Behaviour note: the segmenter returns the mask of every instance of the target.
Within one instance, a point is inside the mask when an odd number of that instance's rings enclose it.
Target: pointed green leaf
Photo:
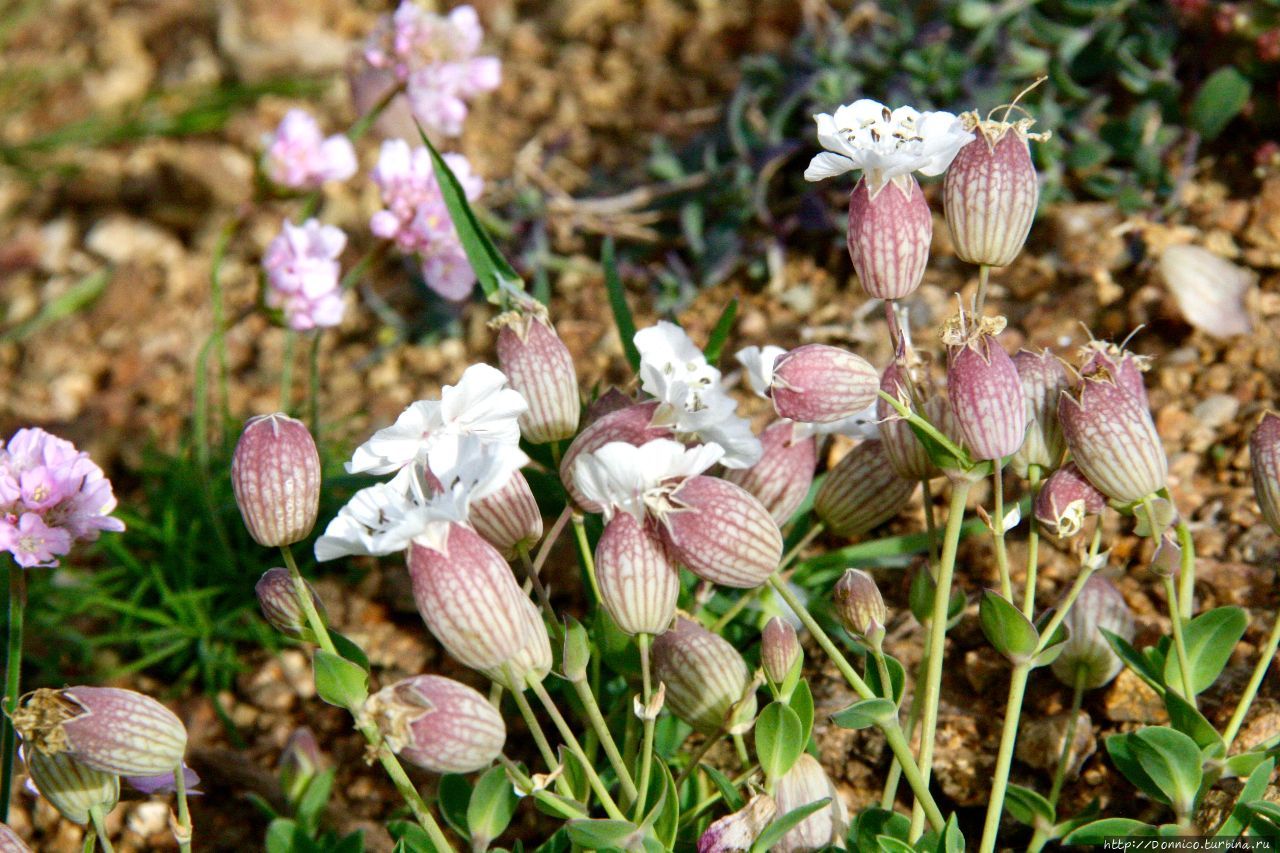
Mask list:
[[[624,820],[570,820],[566,825],[570,840],[577,844],[590,850],[607,849],[629,849],[633,842],[638,841],[640,837],[640,830],[635,824]]]
[[[1107,641],[1116,655],[1137,675],[1158,693],[1164,693],[1163,671],[1153,666],[1145,656],[1137,651],[1126,639],[1100,626],[1099,631]]]
[[[788,832],[811,814],[825,807],[831,802],[830,798],[825,798],[793,810],[771,822],[760,835],[751,849],[752,853],[767,853]]]
[[[438,805],[442,816],[447,824],[462,837],[469,840],[468,813],[472,790],[471,784],[464,775],[450,773],[441,777],[438,790]]]
[[[794,710],[782,703],[774,701],[760,713],[755,724],[755,745],[758,762],[770,780],[775,782],[789,770],[804,749],[803,724]]]
[[[1157,828],[1137,820],[1125,818],[1108,818],[1090,823],[1073,831],[1062,840],[1065,845],[1100,845],[1110,839],[1128,837],[1154,837],[1157,833]]]
[[[1229,65],[1220,68],[1208,77],[1198,91],[1188,111],[1191,125],[1208,141],[1218,136],[1246,105],[1251,93],[1251,83],[1239,70]]]
[[[1275,759],[1266,759],[1255,768],[1241,790],[1231,813],[1215,833],[1215,837],[1237,837],[1243,832],[1250,820],[1250,811],[1247,804],[1259,799],[1266,790],[1275,767]]]
[[[1035,828],[1043,827],[1047,829],[1055,824],[1056,817],[1054,807],[1047,799],[1035,791],[1025,787],[1010,783],[1007,788],[1004,807],[1012,818],[1025,825]]]
[[[1248,626],[1248,615],[1242,608],[1232,606],[1218,608],[1199,615],[1184,626],[1184,639],[1191,676],[1191,687],[1196,694],[1201,693],[1216,681]],[[1164,671],[1164,683],[1178,685],[1182,684],[1177,654],[1169,654],[1165,662]]]
[[[891,694],[881,682],[879,667],[875,665],[874,661],[870,661],[866,669],[866,680],[869,687],[880,697],[889,699],[897,705],[901,703],[905,684],[905,671],[901,663],[891,656],[885,653],[884,658],[891,686]]]
[[[634,319],[626,300],[625,288],[618,271],[613,240],[609,236],[603,243],[601,264],[603,268],[607,293],[615,323],[627,360],[633,371],[638,372],[640,365],[640,356],[634,341],[636,330]]]
[[[897,706],[888,699],[874,698],[859,701],[842,710],[835,713],[830,716],[831,721],[838,726],[848,729],[861,729],[884,723],[896,717],[897,713]]]
[[[814,702],[811,691],[806,681],[799,680],[791,694],[788,704],[797,715],[802,725],[802,744],[807,746],[812,732],[815,712]]]
[[[1199,747],[1189,736],[1170,728],[1162,727],[1148,727],[1133,733],[1130,745],[1131,753],[1148,775],[1167,796],[1180,817],[1189,817],[1192,813],[1196,797],[1202,778],[1202,758]]]
[[[1108,754],[1112,761],[1129,782],[1153,799],[1166,805],[1170,805],[1170,799],[1137,760],[1132,748],[1134,735],[1130,733],[1109,736],[1104,741]]]
[[[727,303],[710,334],[704,351],[704,355],[708,362],[713,365],[718,361],[732,328],[738,309],[738,300],[735,296]]]
[[[319,697],[329,704],[348,709],[358,709],[364,702],[368,695],[368,675],[359,665],[326,650],[317,648],[314,653],[313,661],[316,692]]]
[[[467,824],[473,844],[485,846],[503,834],[511,820],[518,804],[518,798],[503,768],[495,766],[486,771],[475,784],[467,808]]]
[[[735,812],[744,807],[745,801],[730,779],[720,771],[704,763],[700,768],[711,780],[716,787],[725,803],[729,812]]]
[[[1166,690],[1164,699],[1172,727],[1190,737],[1202,751],[1209,750],[1216,747],[1220,753],[1224,745],[1222,737],[1207,719],[1196,708],[1175,692]]]
[[[1028,660],[1036,651],[1039,641],[1039,635],[1035,627],[1019,609],[994,591],[985,590],[980,600],[979,616],[982,629],[988,640],[998,651],[1015,664]]]

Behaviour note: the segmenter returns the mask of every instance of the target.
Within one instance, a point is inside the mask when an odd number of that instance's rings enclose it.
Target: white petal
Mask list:
[[[756,395],[765,396],[771,383],[774,363],[786,350],[778,346],[768,345],[764,347],[751,346],[740,350],[734,358],[745,368],[749,384]]]
[[[822,152],[814,157],[804,174],[806,180],[814,182],[833,177],[843,174],[856,168],[854,161],[848,157],[829,152]]]

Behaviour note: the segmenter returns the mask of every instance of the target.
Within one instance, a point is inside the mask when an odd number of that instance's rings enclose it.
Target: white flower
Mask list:
[[[852,104],[840,106],[833,114],[816,114],[818,140],[827,151],[814,157],[805,173],[806,180],[817,181],[857,169],[862,169],[873,197],[889,181],[917,171],[924,175],[933,176],[944,172],[960,149],[975,137],[966,131],[960,118],[948,112],[920,112],[906,106],[893,110],[871,99],[860,99]]]
[[[515,446],[521,439],[517,419],[527,410],[527,403],[518,392],[507,387],[507,378],[502,372],[486,364],[476,364],[467,368],[456,385],[443,387],[440,401],[418,401],[410,405],[391,426],[377,432],[364,444],[357,448],[346,468],[351,473],[384,474],[399,470],[414,461],[425,462],[430,459],[430,468],[446,470],[457,465],[460,439],[471,434],[485,442]]]
[[[647,510],[660,511],[666,507],[665,497],[680,481],[702,473],[722,458],[724,451],[718,444],[706,444],[690,448],[669,439],[656,439],[639,446],[621,442],[611,442],[598,449],[575,460],[573,474],[576,485],[587,499],[603,506],[606,518],[611,518],[616,511],[628,512],[638,520],[643,520]]]
[[[661,320],[657,325],[637,331],[634,341],[641,357],[640,376],[643,390],[661,401],[653,420],[655,424],[670,425],[679,437],[701,442],[719,444],[724,450],[723,464],[732,468],[746,468],[756,463],[762,454],[761,446],[750,430],[749,423],[736,415],[736,402],[721,389],[721,372],[709,364],[703,354],[679,326]]]
[[[751,346],[738,351],[735,358],[746,371],[748,382],[752,390],[761,397],[767,397],[772,381],[774,362],[787,352],[784,348],[772,345],[763,347]]]

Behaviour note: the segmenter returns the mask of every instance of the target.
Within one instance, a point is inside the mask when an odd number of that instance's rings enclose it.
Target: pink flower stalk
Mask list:
[[[231,477],[236,500],[246,527],[256,542],[265,547],[277,547],[296,543],[310,534],[317,516],[321,475],[318,451],[309,430],[303,423],[282,413],[253,417],[247,422],[233,454]]]
[[[381,192],[384,208],[374,214],[370,221],[370,229],[378,237],[394,241],[401,252],[419,256],[424,278],[429,287],[446,299],[457,301],[467,298],[475,283],[475,275],[463,249],[443,198],[429,151],[423,145],[413,149],[403,140],[388,140],[383,143],[378,162],[370,176]],[[463,155],[448,153],[442,156],[457,178],[468,201],[479,199],[484,185],[483,180],[472,173],[469,162]]]
[[[468,773],[487,767],[501,752],[506,740],[506,729],[501,715],[487,698],[471,687],[451,679],[433,675],[421,675],[397,682],[370,696],[363,710],[374,720],[393,752],[410,762],[435,773]]]
[[[1265,413],[1251,435],[1249,443],[1252,475],[1254,491],[1263,519],[1276,534],[1280,536],[1280,415],[1270,411]]]
[[[966,126],[976,131],[978,137],[960,149],[948,168],[943,182],[943,195],[946,217],[958,258],[970,263],[1004,267],[1014,260],[1024,244],[1034,218],[1039,194],[1037,175],[1029,153],[1030,118],[1014,122],[984,121],[974,112],[960,116]]]
[[[862,357],[839,348],[820,344],[808,344],[789,351],[773,363],[770,393],[779,416],[806,423],[828,423],[844,419],[865,410],[877,400],[878,377],[873,367]]]
[[[1042,473],[1052,471],[1058,467],[1065,452],[1065,445],[1057,412],[1059,395],[1070,387],[1070,380],[1061,362],[1047,350],[1038,353],[1022,350],[1012,357],[1021,381],[1024,395],[1029,407],[1029,424],[1023,443],[1010,462],[1017,476],[1026,477],[1031,464],[1038,466]]]
[[[1059,537],[1070,538],[1079,533],[1087,517],[1100,515],[1106,509],[1106,497],[1091,484],[1074,462],[1068,462],[1052,474],[1041,487],[1034,505],[1035,519]]]
[[[525,397],[530,408],[519,420],[522,436],[532,443],[541,444],[572,438],[578,427],[581,406],[575,368],[571,354],[550,322],[545,307],[534,300],[525,298],[516,310],[505,312],[490,324],[498,329],[496,347],[500,368],[508,376],[511,386]]]
[[[759,462],[750,468],[725,470],[723,478],[741,487],[758,499],[766,508],[779,525],[789,520],[808,494],[817,464],[817,448],[814,436],[799,434],[798,425],[785,419],[770,425],[760,436],[763,453]]]
[[[963,344],[950,346],[947,382],[951,410],[963,436],[965,445],[976,461],[998,460],[1015,452],[1022,446],[1027,430],[1027,408],[1021,380],[1013,361],[992,335],[979,330]]]
[[[848,538],[859,536],[887,521],[902,511],[916,490],[919,481],[904,479],[897,474],[890,463],[882,442],[871,440],[860,444],[848,453],[831,469],[815,497],[814,511],[832,533]]]
[[[347,237],[340,228],[310,218],[300,227],[285,220],[282,231],[269,245],[263,259],[268,285],[265,302],[268,307],[282,310],[290,328],[300,331],[336,326],[341,322],[345,309],[340,281],[341,268],[338,260],[345,248]]]
[[[497,57],[476,57],[483,34],[475,9],[469,5],[458,6],[446,16],[435,15],[411,0],[403,0],[394,14],[381,20],[369,39],[363,56],[371,67],[385,70],[406,86],[408,99],[415,116],[428,133],[449,136],[459,135],[468,112],[467,102],[482,93],[495,89],[500,82],[501,66]]]
[[[1137,501],[1162,489],[1167,482],[1167,460],[1148,408],[1102,368],[1097,373],[1084,376],[1075,391],[1061,393],[1059,415],[1067,445],[1077,466],[1093,485],[1108,498],[1125,503]]]
[[[869,296],[882,299],[902,299],[914,292],[922,280],[928,259],[932,234],[932,213],[914,176],[906,176],[872,195],[865,179],[859,181],[850,197],[847,238],[848,249],[861,285]]]
[[[275,184],[293,189],[315,189],[330,181],[343,181],[353,176],[358,168],[353,144],[345,135],[337,134],[324,138],[317,122],[309,113],[300,109],[292,109],[285,115],[275,133],[268,138],[264,164],[267,177]]]
[[[652,651],[654,678],[665,686],[666,704],[673,714],[704,735],[723,730],[732,733],[739,733],[749,728],[754,719],[757,705],[748,670],[740,653],[727,641],[689,618],[678,616],[672,628],[654,640]]]
[[[79,451],[69,442],[37,428],[20,429],[6,442],[0,444],[0,549],[8,551],[17,564],[25,568],[58,566],[58,557],[67,555],[75,541],[94,541],[102,530],[118,532],[124,530],[124,523],[108,514],[117,506],[110,483],[88,454]]]

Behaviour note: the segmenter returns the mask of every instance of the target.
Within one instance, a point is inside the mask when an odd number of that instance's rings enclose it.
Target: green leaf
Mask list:
[[[1099,631],[1107,641],[1116,655],[1137,675],[1158,693],[1163,693],[1165,688],[1162,670],[1152,665],[1148,658],[1138,651],[1124,638],[1100,626]]]
[[[639,841],[640,829],[634,823],[623,820],[597,819],[570,820],[566,825],[570,840],[577,844],[590,850],[607,849],[629,849],[635,841]]]
[[[1015,664],[1027,661],[1035,652],[1039,642],[1039,635],[1035,627],[1020,610],[994,591],[985,590],[980,600],[979,617],[983,631],[989,641],[998,651]]]
[[[704,763],[700,768],[711,780],[718,790],[729,812],[735,812],[744,807],[745,801],[730,779],[720,771]]]
[[[476,783],[467,806],[467,824],[473,845],[482,845],[481,849],[502,834],[510,823],[518,804],[518,799],[504,769],[496,766],[486,771]]]
[[[1170,805],[1170,799],[1136,759],[1132,747],[1134,736],[1131,732],[1107,737],[1104,742],[1109,756],[1118,769],[1133,785],[1153,799],[1166,805]]]
[[[1166,691],[1164,698],[1166,708],[1173,728],[1189,736],[1202,751],[1209,750],[1215,747],[1221,752],[1224,746],[1222,737],[1207,719],[1192,705],[1174,691]]]
[[[466,776],[450,773],[441,777],[438,790],[438,805],[442,816],[447,824],[464,838],[469,840],[468,817],[469,805],[472,794],[472,787]]]
[[[1218,136],[1246,105],[1251,94],[1251,82],[1233,66],[1224,66],[1212,74],[1201,86],[1189,108],[1189,122],[1205,140],[1211,140]]]
[[[386,826],[391,837],[397,841],[396,851],[403,850],[407,853],[445,853],[445,851],[439,851],[425,830],[417,824],[411,821],[402,820],[389,822]]]
[[[858,701],[846,708],[831,715],[831,721],[842,728],[851,729],[860,729],[881,724],[895,718],[898,710],[896,704],[885,698],[873,698]]]
[[[330,630],[330,637],[340,656],[360,666],[365,672],[369,672],[370,666],[367,656],[361,648],[351,640],[339,633]]]
[[[704,355],[709,364],[715,365],[721,354],[735,321],[739,302],[735,296],[727,303],[710,334],[704,351]]]
[[[329,704],[348,709],[358,709],[364,702],[368,695],[368,674],[358,665],[326,650],[317,648],[314,653],[313,661],[316,691],[318,696]]]
[[[318,825],[319,817],[323,809],[328,802],[336,773],[335,768],[330,768],[316,774],[309,780],[302,794],[299,798],[295,809],[297,818],[300,824],[313,831]]]
[[[465,192],[452,171],[419,126],[419,136],[430,153],[441,194],[457,232],[460,242],[475,273],[481,288],[487,297],[497,297],[503,283],[523,289],[523,281],[498,250],[487,232],[480,223],[465,196]]]
[[[927,568],[921,567],[913,576],[909,592],[909,606],[917,621],[927,625],[932,618],[935,584]],[[963,591],[955,588],[952,593],[948,608],[948,627],[953,626],[963,613],[967,600]],[[962,537],[976,534],[986,529],[978,519],[971,519],[962,530]],[[927,537],[922,540],[922,550],[927,547]]]
[[[1192,814],[1196,797],[1202,778],[1202,759],[1199,748],[1190,737],[1173,729],[1164,727],[1148,727],[1133,733],[1129,747],[1135,759],[1166,795],[1180,817],[1188,817]]]
[[[1215,837],[1235,837],[1241,834],[1250,821],[1250,811],[1246,805],[1262,797],[1269,783],[1275,767],[1275,759],[1266,759],[1255,768],[1238,795],[1231,813],[1215,833]]]
[[[1199,615],[1184,626],[1184,639],[1191,676],[1191,688],[1198,695],[1214,683],[1218,678],[1248,626],[1248,614],[1241,608],[1232,606],[1217,608]],[[1182,685],[1177,654],[1169,654],[1165,662],[1164,679],[1166,684]]]
[[[751,853],[767,853],[788,832],[810,815],[827,806],[832,800],[828,797],[793,810],[771,822],[760,835],[751,849]]]
[[[795,688],[792,692],[788,703],[800,720],[802,727],[802,743],[807,746],[812,732],[815,714],[815,707],[811,691],[806,681],[797,681]]]
[[[912,845],[891,836],[881,835],[877,835],[875,838],[877,849],[883,853],[915,853],[916,849]]]
[[[891,656],[885,653],[884,658],[890,683],[891,691],[887,689],[881,682],[879,667],[873,661],[869,661],[866,671],[866,680],[868,685],[878,696],[889,699],[897,705],[901,704],[905,683],[905,671],[901,663]]]
[[[1263,763],[1271,757],[1268,752],[1255,750],[1230,756],[1223,764],[1223,772],[1221,778],[1234,778],[1250,776],[1259,765]]]
[[[664,850],[673,850],[679,828],[680,804],[674,781],[667,763],[655,754],[653,760],[649,792],[649,801],[652,805],[645,824]]]
[[[601,260],[609,302],[620,339],[628,362],[634,372],[639,372],[640,356],[634,341],[636,326],[626,299],[625,289],[618,271],[612,237],[607,237],[603,243]]]
[[[294,853],[295,848],[294,841],[299,829],[295,821],[285,818],[277,818],[269,824],[264,843],[265,853]]]
[[[1033,828],[1052,827],[1056,820],[1055,808],[1047,799],[1035,791],[1025,787],[1010,783],[1007,788],[1004,805],[1010,816],[1017,821]]]
[[[1100,845],[1110,839],[1121,837],[1154,837],[1158,834],[1156,827],[1136,820],[1125,818],[1107,818],[1090,823],[1068,834],[1062,841],[1067,845]]]
[[[787,705],[775,701],[766,707],[760,714],[755,723],[755,748],[759,764],[771,781],[775,782],[790,769],[804,749],[803,724],[796,712]]]
[[[874,850],[879,837],[883,836],[902,841],[908,839],[910,831],[910,821],[906,816],[894,811],[874,806],[861,811],[851,824],[847,837],[847,846],[850,851]]]

